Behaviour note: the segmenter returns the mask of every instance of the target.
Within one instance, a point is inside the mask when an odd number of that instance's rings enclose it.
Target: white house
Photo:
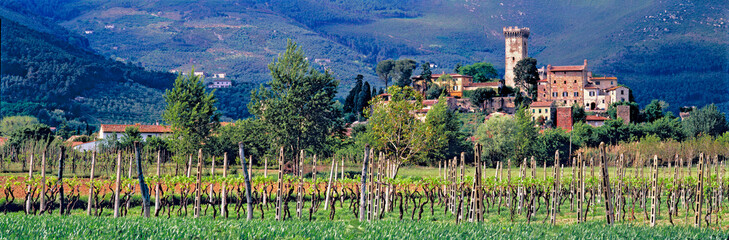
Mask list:
[[[610,103],[614,102],[629,101],[629,89],[623,86],[617,86],[609,88],[606,91],[609,93],[610,97]]]
[[[231,80],[221,79],[214,79],[209,85],[208,83],[208,88],[228,88],[232,86],[232,82]]]
[[[120,139],[124,134],[126,127],[137,127],[141,135],[144,140],[149,137],[167,137],[172,135],[172,130],[170,126],[162,125],[145,125],[137,124],[133,125],[111,124],[101,124],[99,132],[99,138],[104,139],[112,135],[115,135],[117,139]]]

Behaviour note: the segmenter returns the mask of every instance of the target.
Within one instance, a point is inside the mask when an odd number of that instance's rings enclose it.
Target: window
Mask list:
[[[595,81],[595,85],[600,85],[600,81]]]
[[[532,113],[535,113],[535,109],[532,109]]]
[[[610,83],[612,86],[614,84],[612,80]]]
[[[624,94],[624,90],[619,91],[622,93],[620,93],[621,95]]]
[[[563,92],[562,96],[564,97],[568,97],[568,92]]]
[[[621,102],[625,101],[625,99],[623,98],[621,98]]]
[[[566,84],[566,81],[564,81],[563,84]]]
[[[589,91],[589,96],[595,96],[595,92],[593,91]]]
[[[577,83],[577,80],[574,80],[574,83]]]
[[[538,113],[542,113],[541,108],[540,110],[539,108]]]
[[[554,80],[554,84],[556,84],[556,80]]]
[[[553,92],[552,96],[554,97],[558,97],[558,93],[557,92]]]
[[[573,93],[574,97],[579,97],[579,92],[575,92]]]

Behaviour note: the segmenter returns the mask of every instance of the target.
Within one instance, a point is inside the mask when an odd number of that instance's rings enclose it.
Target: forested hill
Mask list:
[[[2,87],[0,108],[3,116],[16,115],[31,115],[52,126],[66,127],[70,130],[85,129],[87,124],[97,124],[101,122],[153,122],[160,119],[160,115],[163,108],[162,90],[170,86],[175,76],[169,73],[148,71],[141,67],[112,60],[60,38],[58,34],[37,31],[13,21],[4,15],[0,15],[2,22],[2,55],[1,64]]]
[[[537,59],[540,65],[576,65],[587,59],[593,73],[618,77],[621,83],[631,88],[638,102],[643,106],[653,99],[665,100],[675,113],[683,105],[701,106],[716,102],[722,111],[729,112],[729,27],[726,0],[697,1],[693,0],[594,0],[590,1],[550,0],[537,3],[530,1],[448,0],[374,0],[352,1],[328,0],[135,0],[113,1],[69,0],[6,0],[1,5],[26,14],[35,14],[63,27],[72,34],[50,33],[80,48],[90,48],[108,58],[159,71],[196,69],[210,74],[224,73],[235,82],[235,88],[219,91],[221,102],[220,106],[226,116],[235,119],[249,116],[245,107],[251,87],[270,79],[266,65],[284,49],[286,39],[297,41],[315,67],[329,70],[341,80],[340,93],[345,92],[354,85],[354,76],[361,74],[375,87],[382,86],[374,71],[375,63],[385,59],[409,58],[435,64],[432,72],[451,72],[458,62],[464,65],[483,61],[492,63],[503,74],[504,47],[502,26],[530,27],[529,55]],[[31,28],[45,32],[59,32],[49,23]]]

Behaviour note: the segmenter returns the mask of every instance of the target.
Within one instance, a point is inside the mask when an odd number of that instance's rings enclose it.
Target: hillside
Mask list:
[[[52,126],[66,126],[69,130],[86,129],[86,124],[97,124],[103,122],[126,122],[130,121],[153,122],[160,119],[160,114],[163,108],[162,89],[169,87],[174,79],[174,75],[162,72],[151,72],[135,65],[114,61],[58,37],[63,36],[62,32],[40,32],[13,21],[4,15],[0,15],[2,34],[2,64],[0,73],[2,77],[1,107],[3,116],[14,115],[31,115]]]

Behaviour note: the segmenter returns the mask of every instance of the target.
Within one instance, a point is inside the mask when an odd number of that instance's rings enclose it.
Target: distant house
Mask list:
[[[92,30],[85,30],[84,33],[87,34],[92,34],[95,32]]]
[[[73,149],[79,151],[85,152],[86,151],[98,151],[98,149],[100,146],[100,141],[94,141],[90,142],[82,143],[74,142],[72,145]]]
[[[604,122],[608,120],[609,120],[609,118],[593,115],[588,115],[585,120],[587,124],[594,127],[598,127],[604,125]]]
[[[216,79],[209,83],[207,87],[210,88],[228,88],[232,86],[232,82],[231,80],[221,79]]]
[[[214,73],[213,78],[220,78],[222,79],[226,77],[226,74],[224,73],[216,73],[218,74],[215,74]]]
[[[460,74],[447,74],[444,73],[440,74],[432,74],[430,81],[435,84],[447,89],[449,96],[458,98],[462,98],[465,91],[470,91],[475,90],[481,88],[490,88],[496,90],[503,86],[503,82],[498,81],[494,82],[474,83],[472,76]],[[412,82],[415,89],[420,92],[425,92],[426,86],[425,79],[419,75],[411,77]],[[439,81],[440,76],[441,77],[445,75],[450,75],[453,80],[451,82]]]
[[[103,139],[107,138],[112,135],[115,135],[117,139],[120,139],[124,134],[126,127],[135,127],[139,128],[141,135],[144,140],[149,137],[167,137],[172,135],[172,130],[170,126],[162,125],[145,125],[137,124],[133,125],[111,124],[101,124],[99,132],[99,138]]]

